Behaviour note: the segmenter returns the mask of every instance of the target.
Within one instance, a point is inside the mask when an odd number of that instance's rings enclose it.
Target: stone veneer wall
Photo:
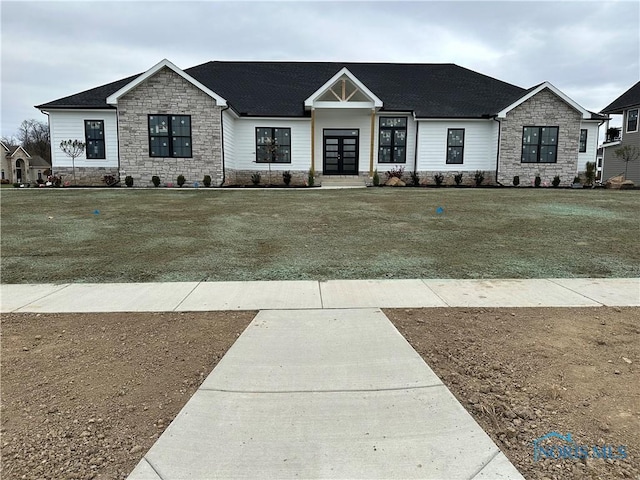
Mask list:
[[[103,179],[105,175],[111,175],[118,178],[118,171],[117,167],[75,167],[75,183],[74,180],[73,171],[72,167],[58,167],[53,170],[53,174],[57,176],[62,176],[62,182],[70,182],[72,186],[76,185],[81,186],[105,186]],[[124,187],[124,177],[120,180]],[[43,173],[43,179],[46,180],[46,176]]]
[[[225,186],[240,185],[253,185],[251,178],[254,173],[259,172],[261,175],[260,185],[264,185],[268,184],[269,174],[269,170],[234,170],[226,168]],[[308,171],[302,171],[290,170],[292,177],[290,185],[295,186],[300,186],[305,185],[308,181]],[[284,185],[281,170],[272,170],[271,175],[271,185]],[[320,183],[317,175],[316,174],[315,185],[319,185]]]
[[[223,180],[222,155],[221,107],[217,106],[215,100],[171,70],[165,67],[122,97],[118,101],[118,129],[121,183],[124,183],[124,177],[129,175],[133,177],[135,186],[152,186],[151,177],[155,175],[159,176],[163,184],[176,182],[178,175],[185,175],[187,185],[191,185],[195,182],[202,182],[204,175],[210,175],[212,179],[212,186],[220,186]],[[191,115],[192,158],[149,157],[149,136],[148,117],[151,114]]]
[[[511,185],[514,176],[519,175],[521,185],[529,185],[536,175],[540,175],[542,181],[550,184],[555,175],[560,175],[561,185],[569,185],[578,173],[577,168],[581,119],[581,114],[571,107],[549,90],[545,89],[509,112],[501,122],[500,151],[498,181],[504,185]],[[523,126],[559,126],[557,159],[557,163],[537,163],[533,164],[521,162]]]

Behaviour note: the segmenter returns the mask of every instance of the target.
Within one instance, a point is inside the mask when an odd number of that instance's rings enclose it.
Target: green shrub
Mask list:
[[[155,187],[159,187],[159,186],[161,182],[160,177],[156,175],[152,176],[151,180],[154,186]]]
[[[581,181],[579,176],[575,176],[573,182],[575,184],[580,184],[581,182]]]
[[[115,186],[118,182],[115,176],[111,175],[104,175],[103,178],[103,182],[108,186]]]
[[[251,177],[251,181],[253,185],[259,185],[261,180],[261,174],[258,172],[254,172]]]
[[[373,181],[373,185],[375,186],[379,186],[380,184],[380,178],[377,170],[374,170]]]
[[[282,176],[284,184],[288,186],[290,183],[292,179],[292,175],[290,171],[287,170],[282,173]]]
[[[177,177],[177,183],[179,187],[182,187],[186,181],[185,177],[182,174]]]
[[[444,180],[444,176],[441,174],[439,173],[433,176],[436,186],[441,186]]]
[[[131,176],[126,176],[125,179],[125,185],[128,187],[132,187],[134,183],[133,177]]]
[[[536,187],[540,187],[541,183],[541,177],[538,175],[537,174],[534,180],[534,186]]]
[[[203,179],[203,183],[205,187],[210,187],[211,185],[212,180],[210,175],[204,175]]]
[[[474,175],[474,179],[476,186],[480,186],[484,180],[484,175],[482,171],[478,170],[477,170]]]
[[[556,177],[555,175],[552,182],[552,186],[555,188],[557,188],[561,182],[560,178],[557,174]]]
[[[410,175],[413,187],[414,186],[419,186],[420,184],[420,178],[418,172],[414,171],[409,173],[411,174]]]
[[[587,185],[592,185],[595,180],[596,170],[596,166],[595,162],[588,162],[586,163],[586,167],[585,176]]]
[[[517,187],[520,183],[520,179],[518,175],[515,175],[513,178],[513,182],[512,180],[513,185]]]
[[[462,182],[463,177],[463,173],[459,173],[455,175],[454,174],[454,178],[455,184],[459,186]]]
[[[16,182],[14,182],[13,185],[14,188],[18,188],[20,187],[20,183]]]
[[[308,175],[308,186],[314,186],[315,182],[315,172],[313,168],[309,170]]]

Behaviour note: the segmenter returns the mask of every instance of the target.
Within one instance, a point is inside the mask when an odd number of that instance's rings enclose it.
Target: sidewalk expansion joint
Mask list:
[[[472,480],[484,470],[501,452],[501,451],[498,447],[497,451],[492,454],[486,462],[484,462],[482,466],[467,479]]]
[[[442,383],[437,384],[403,387],[380,388],[364,389],[345,389],[309,390],[274,390],[270,391],[266,390],[238,390],[228,389],[206,388],[201,387],[198,391],[231,393],[267,394],[284,394],[307,393],[360,393],[373,392],[396,391],[410,390],[425,389],[437,387],[447,387]]]
[[[203,283],[202,281],[198,281],[191,291],[189,291],[179,303],[174,307],[172,311],[177,311],[177,310],[186,300],[195,290],[199,286]]]
[[[160,480],[164,480],[164,479],[160,474],[158,470],[146,457],[146,455],[141,459],[146,462],[152,470],[153,470]]]
[[[607,306],[606,304],[602,302],[588,296],[583,293],[580,292],[561,284],[556,282],[552,279],[546,279],[550,282],[561,287],[579,295],[590,300],[599,304],[599,306]]]
[[[55,293],[59,292],[70,286],[72,284],[66,283],[68,284],[58,284],[62,287],[35,299],[15,309],[8,313],[13,313],[18,312],[23,308],[25,308],[34,303],[35,303],[52,295]]]
[[[424,284],[426,288],[430,291],[439,299],[443,302],[446,307],[445,308],[449,307],[453,307],[449,303],[434,290],[428,285],[427,280],[428,279],[420,279],[420,281]]]

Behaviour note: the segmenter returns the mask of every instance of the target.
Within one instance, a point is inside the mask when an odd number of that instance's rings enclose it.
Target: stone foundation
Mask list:
[[[226,169],[224,186],[239,185],[253,185],[251,178],[253,174],[260,173],[261,177],[259,185],[265,185],[269,184],[269,172],[260,170],[236,170]],[[292,186],[304,186],[308,184],[308,171],[302,171],[290,170],[292,177],[290,184]],[[271,170],[271,185],[284,185],[282,174],[283,170]],[[321,176],[316,175],[315,180],[315,186],[320,186]]]
[[[435,171],[417,171],[420,179],[420,185],[427,186],[435,186],[436,182],[434,179],[434,175],[441,174],[444,178],[441,186],[456,186],[454,176],[459,173],[463,174],[461,185],[466,186],[475,186],[475,171],[449,172]],[[493,170],[491,171],[482,171],[484,178],[481,185],[496,185],[495,178],[496,180],[495,171]],[[411,175],[407,172],[405,172],[402,178],[403,182],[410,186],[413,185]],[[387,180],[385,173],[379,174],[380,180],[380,184],[384,185]]]
[[[70,167],[58,167],[53,170],[53,175],[58,176],[62,176],[62,182],[69,182],[73,186],[106,186],[102,178],[106,175],[111,175],[118,178],[118,169],[115,167],[75,167],[75,182],[74,180],[73,169]],[[124,176],[121,180],[124,186]]]

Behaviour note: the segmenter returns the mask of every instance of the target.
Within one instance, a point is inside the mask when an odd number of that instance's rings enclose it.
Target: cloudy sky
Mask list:
[[[454,63],[526,88],[547,80],[587,109],[597,112],[640,79],[640,3],[636,1],[542,1],[456,2],[411,1],[336,2],[322,1],[275,2],[213,1],[187,2],[169,1],[65,2],[1,1],[1,101],[1,135],[12,135],[22,120],[29,118],[46,119],[34,106],[144,71],[165,57],[183,69],[211,60],[284,60]]]

